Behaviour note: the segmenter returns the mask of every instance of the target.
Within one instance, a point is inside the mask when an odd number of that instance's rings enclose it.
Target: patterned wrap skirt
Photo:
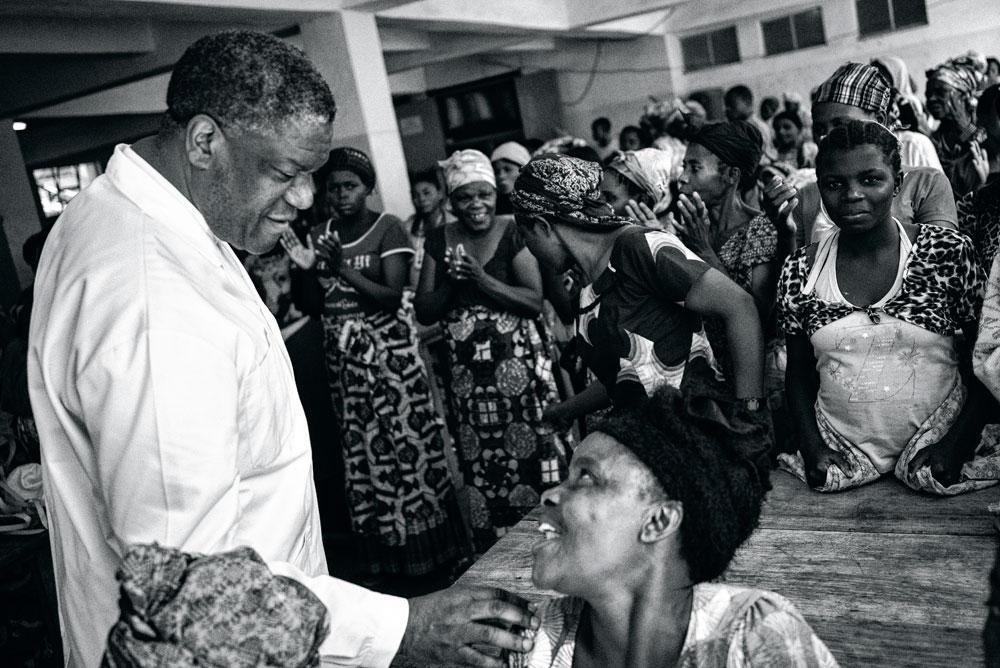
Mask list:
[[[353,532],[361,537],[363,562],[371,574],[421,575],[453,563],[469,555],[469,543],[459,509],[444,450],[443,423],[432,402],[426,369],[418,351],[418,343],[410,306],[406,302],[400,310],[338,319],[324,317],[325,352],[335,413],[341,425],[347,502]]]
[[[568,436],[554,431],[542,421],[542,413],[547,406],[558,401],[551,360],[539,329],[534,321],[478,305],[455,309],[448,314],[442,324],[450,360],[449,399],[457,427],[454,439],[458,447],[475,549],[482,553],[540,502],[540,492],[557,485],[565,477]]]

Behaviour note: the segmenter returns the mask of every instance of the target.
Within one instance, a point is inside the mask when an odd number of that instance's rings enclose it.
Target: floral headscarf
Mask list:
[[[670,201],[670,194],[669,187],[673,166],[673,160],[670,152],[654,148],[649,148],[636,151],[625,151],[607,166],[618,172],[638,186],[648,194],[654,204],[654,213],[659,213],[668,208]]]
[[[957,90],[964,98],[973,98],[981,89],[985,80],[986,62],[984,57],[977,53],[971,52],[966,55],[951,59],[925,72],[929,81],[935,79],[939,80]]]
[[[603,173],[600,165],[560,154],[548,154],[535,157],[521,170],[510,198],[516,213],[531,213],[551,216],[568,225],[591,231],[603,231],[631,224],[631,219],[615,216],[610,205],[603,199],[599,188]]]
[[[478,182],[486,182],[495,187],[496,183],[495,173],[489,158],[480,151],[469,149],[456,151],[447,159],[438,163],[443,170],[447,189],[449,195],[461,186]]]

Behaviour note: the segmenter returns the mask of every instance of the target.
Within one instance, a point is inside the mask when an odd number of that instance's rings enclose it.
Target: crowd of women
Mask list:
[[[739,469],[756,481],[728,487],[753,498],[738,500],[722,554],[694,583],[714,578],[754,527],[770,467],[779,465],[823,493],[862,485],[890,473],[913,489],[947,496],[997,483],[1000,472],[1000,330],[1000,89],[996,64],[970,53],[927,71],[926,102],[919,98],[904,61],[891,57],[842,65],[812,89],[810,110],[793,94],[764,100],[757,115],[750,90],[738,85],[726,93],[726,121],[710,121],[698,99],[650,104],[638,126],[627,126],[616,143],[608,119],[594,121],[595,148],[568,137],[533,146],[503,143],[488,156],[476,150],[457,150],[434,171],[410,177],[416,214],[406,221],[367,206],[378,179],[370,159],[357,148],[336,148],[317,179],[319,212],[310,230],[288,234],[275,253],[248,261],[248,268],[284,331],[313,432],[317,487],[343,499],[369,575],[419,575],[452,568],[486,549],[540,502],[561,511],[548,523],[556,536],[571,524],[560,503],[594,473],[576,462],[603,458],[624,445],[650,469],[666,494],[715,494],[677,479],[695,453],[671,433],[694,428],[724,452],[711,470]],[[596,549],[542,577],[547,587],[594,571]],[[706,589],[696,606],[727,605],[739,595]],[[806,665],[827,665],[826,649],[818,642],[796,644],[812,653]],[[680,554],[694,567],[693,536],[682,532]],[[566,607],[557,616],[565,626],[580,611]],[[655,425],[663,449],[648,442]],[[755,604],[784,610],[770,598]]]

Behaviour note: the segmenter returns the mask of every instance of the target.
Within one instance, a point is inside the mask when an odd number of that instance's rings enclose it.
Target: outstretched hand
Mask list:
[[[298,236],[290,230],[286,230],[282,235],[280,239],[281,244],[292,261],[299,267],[304,270],[308,270],[313,267],[317,259],[317,253],[312,243],[311,237],[307,236],[305,245],[300,241]]]
[[[397,657],[407,664],[422,665],[450,665],[492,668],[503,668],[507,663],[496,656],[500,650],[523,652],[530,650],[532,641],[521,636],[518,629],[538,629],[539,621],[529,609],[527,602],[503,590],[494,588],[454,586],[445,590],[409,600],[410,614]]]

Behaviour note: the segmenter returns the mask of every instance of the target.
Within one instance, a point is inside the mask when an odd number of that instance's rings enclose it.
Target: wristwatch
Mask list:
[[[739,399],[743,407],[747,410],[753,412],[757,411],[761,409],[763,405],[763,399],[758,397],[750,397],[752,398],[747,398]]]

